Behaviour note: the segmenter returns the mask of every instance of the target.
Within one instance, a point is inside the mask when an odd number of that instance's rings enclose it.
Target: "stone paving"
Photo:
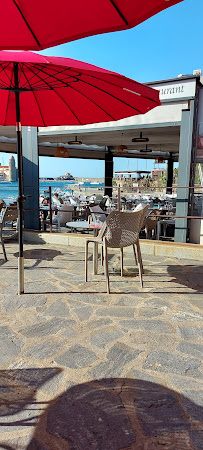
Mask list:
[[[25,295],[17,296],[17,243],[6,244],[8,263],[0,259],[0,318],[0,357],[1,365],[0,378],[0,449],[15,450],[69,450],[158,450],[163,448],[167,450],[203,450],[203,366],[202,362],[203,348],[203,326],[202,322],[203,294],[203,268],[198,262],[156,257],[144,257],[144,289],[140,289],[138,273],[130,253],[124,254],[125,277],[120,277],[118,255],[111,253],[110,258],[110,280],[112,294],[107,296],[105,278],[100,267],[98,276],[92,277],[92,261],[89,261],[90,281],[84,284],[84,249],[65,246],[25,245]]]

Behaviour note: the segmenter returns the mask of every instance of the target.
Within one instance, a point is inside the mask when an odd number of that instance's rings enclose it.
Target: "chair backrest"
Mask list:
[[[72,206],[67,205],[63,205],[60,210],[59,210],[57,215],[61,226],[66,224],[66,222],[71,222],[72,220],[73,213],[74,209],[74,206],[70,205]]]
[[[146,216],[144,221],[143,224],[143,229],[144,227],[147,231],[151,231],[156,228],[157,222],[159,218],[159,214],[160,216],[162,212],[161,210],[153,210]]]
[[[18,216],[18,211],[17,207],[11,206],[7,206],[3,214],[2,219],[2,223],[5,224],[5,222],[12,222],[16,220],[17,220]]]
[[[145,205],[142,209],[139,210],[142,212],[140,220],[140,231],[142,230],[144,222],[145,222],[145,219],[147,215],[147,212],[149,208],[149,204]]]
[[[92,206],[89,208],[90,210],[93,221],[96,222],[98,219],[101,222],[105,222],[106,218],[106,214],[105,213],[99,205],[95,205],[97,206]]]
[[[61,211],[65,212],[63,211],[73,211],[74,210],[74,206],[72,205],[63,204],[63,206],[62,204],[59,210],[59,212]]]
[[[0,203],[0,213],[1,211],[5,206],[5,203],[1,202],[3,203]]]
[[[99,234],[99,238],[105,238],[107,242],[107,247],[117,248],[121,248],[129,246],[135,243],[139,237],[139,233],[141,229],[148,207],[148,204],[146,207],[139,211],[131,213],[116,211],[112,211],[107,218]]]
[[[17,207],[17,201],[14,201],[8,204],[10,205],[7,206],[12,207]]]
[[[74,198],[74,200],[71,196],[69,199],[71,205],[76,206],[78,205],[78,201],[77,198]]]

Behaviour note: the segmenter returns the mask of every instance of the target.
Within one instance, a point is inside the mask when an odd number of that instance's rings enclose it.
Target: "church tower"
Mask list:
[[[15,160],[13,156],[12,155],[9,159],[9,181],[16,181],[16,173]]]

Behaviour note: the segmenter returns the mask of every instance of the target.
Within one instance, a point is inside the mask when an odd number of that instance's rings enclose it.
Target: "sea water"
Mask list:
[[[57,190],[62,195],[63,192],[67,192],[71,194],[73,190],[79,189],[84,191],[84,188],[101,188],[105,185],[103,183],[95,184],[90,183],[86,182],[79,186],[77,182],[67,181],[40,181],[39,186],[39,194],[44,194],[44,191],[48,190],[49,186],[51,186],[53,192]],[[15,201],[18,195],[18,182],[1,181],[0,184],[0,197],[8,204],[11,202]]]

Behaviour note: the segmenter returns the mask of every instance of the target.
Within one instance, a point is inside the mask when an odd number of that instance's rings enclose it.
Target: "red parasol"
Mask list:
[[[56,57],[49,57],[29,52],[12,52],[0,51],[0,125],[12,125],[16,123],[15,95],[20,93],[20,108],[21,124],[31,126],[68,125],[79,125],[116,120],[126,117],[145,113],[160,104],[158,91],[123,76],[86,63],[66,58]],[[15,81],[15,74],[19,78]]]
[[[24,203],[23,188],[22,148],[21,139],[21,125],[37,126],[60,125],[75,125],[116,120],[125,117],[147,112],[159,104],[159,92],[118,74],[81,62],[65,58],[49,57],[28,52],[10,52],[0,51],[0,125],[13,125],[17,122],[17,147],[19,178],[19,195],[18,199],[19,217],[19,257],[18,261],[19,273],[19,281],[18,294],[24,293],[23,264],[23,207]]]
[[[131,28],[135,26],[161,11],[184,0],[93,0],[60,0],[57,2],[54,0],[2,0],[1,5],[0,49],[39,50],[89,36],[109,32]]]
[[[19,294],[24,293],[23,266],[23,211],[24,207],[21,132],[21,125],[37,126],[60,125],[74,125],[109,121],[119,119],[137,114],[145,113],[160,104],[159,99],[159,92],[118,74],[81,62],[65,58],[49,57],[29,52],[12,52],[0,51],[0,125],[13,125],[17,122],[17,146],[19,181],[19,195],[18,199],[19,217],[19,257],[18,261],[19,271]]]

